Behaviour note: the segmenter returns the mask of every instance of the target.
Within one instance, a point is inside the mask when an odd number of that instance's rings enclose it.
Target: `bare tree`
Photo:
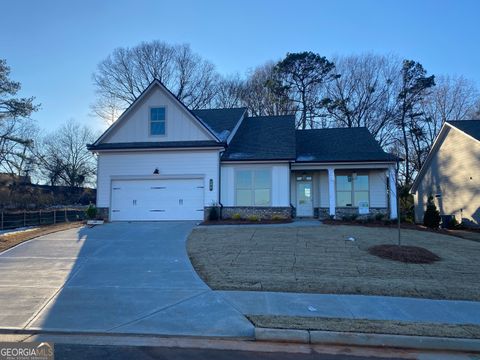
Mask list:
[[[111,122],[112,114],[111,106],[114,105],[114,114],[118,114],[131,104],[154,79],[158,79],[163,83],[188,107],[194,109],[205,107],[211,103],[214,97],[219,76],[216,72],[213,64],[203,59],[191,50],[188,44],[172,45],[159,41],[144,42],[132,48],[117,48],[97,66],[97,70],[93,75],[93,81],[97,91],[98,100],[92,105],[94,113]]]
[[[469,119],[475,111],[476,104],[480,100],[478,90],[473,82],[461,76],[457,77],[443,76],[439,76],[436,80],[436,85],[425,98],[422,104],[424,115],[424,131],[427,151],[429,151],[444,122],[450,120],[462,120]]]
[[[246,87],[245,80],[242,79],[239,74],[235,74],[235,75],[224,78],[219,81],[217,85],[217,89],[215,97],[213,101],[213,106],[219,108],[230,108],[241,107],[245,106],[246,91]]]
[[[396,97],[400,81],[401,60],[396,57],[370,54],[363,55],[353,55],[345,57],[338,56],[333,59],[336,71],[341,76],[326,84],[324,104],[333,125],[337,127],[367,127],[370,131],[383,146],[391,145],[392,139],[396,106]]]
[[[88,184],[92,184],[94,178],[96,165],[94,156],[86,147],[86,143],[93,143],[97,136],[87,127],[80,124],[72,120],[63,125],[61,128],[45,137],[39,146],[36,147],[38,166],[43,177],[47,180],[50,185],[63,185],[71,187],[78,187]]]

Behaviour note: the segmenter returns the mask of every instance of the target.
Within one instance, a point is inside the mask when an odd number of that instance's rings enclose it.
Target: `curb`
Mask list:
[[[281,329],[261,328],[255,328],[255,340],[260,341],[284,342],[320,345],[366,346],[371,347],[385,347],[424,350],[463,351],[474,352],[480,352],[480,339],[452,338],[436,337],[380,334],[374,334],[347,332],[320,331],[306,330]]]

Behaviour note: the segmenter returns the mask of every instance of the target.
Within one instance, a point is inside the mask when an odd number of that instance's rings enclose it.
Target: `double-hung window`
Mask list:
[[[165,107],[158,107],[154,108],[150,108],[150,135],[165,135],[165,131],[166,127],[165,125],[166,119],[165,115],[166,115]]]
[[[348,175],[336,175],[336,189],[337,207],[344,207],[351,206],[358,207],[361,202],[369,203],[369,180],[368,175],[362,175],[353,173]]]
[[[236,206],[270,206],[271,202],[271,169],[257,169],[253,170],[249,169],[241,170],[236,170],[235,175]]]

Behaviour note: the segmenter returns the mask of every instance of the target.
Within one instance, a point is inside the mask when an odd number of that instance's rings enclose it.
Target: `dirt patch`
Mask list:
[[[368,252],[373,255],[377,256],[381,258],[386,259],[407,263],[418,264],[430,264],[442,259],[439,256],[424,248],[416,246],[402,246],[396,245],[384,244],[374,246],[368,249]]]
[[[382,320],[351,319],[339,318],[307,317],[267,316],[249,315],[248,318],[256,327],[286,329],[316,330],[327,331],[365,333],[385,334],[419,336],[443,337],[458,338],[465,338],[480,339],[480,326],[476,325],[460,325],[429,323],[406,322]]]
[[[75,222],[62,223],[60,224],[43,226],[27,231],[16,232],[12,233],[7,233],[0,236],[0,252],[12,247],[25,241],[41,236],[60,231],[78,227],[82,226],[84,222],[77,221]]]
[[[434,232],[418,231],[406,229],[402,230],[402,245],[425,248],[443,259],[431,264],[414,264],[388,260],[369,254],[368,249],[374,246],[387,244],[394,245],[398,242],[396,229],[357,226],[323,225],[317,226],[283,227],[242,227],[240,232],[239,227],[198,227],[190,234],[187,246],[189,256],[196,271],[209,286],[216,290],[246,290],[334,294],[355,294],[480,301],[480,268],[477,263],[480,256],[480,243]],[[348,241],[351,236],[356,241]]]

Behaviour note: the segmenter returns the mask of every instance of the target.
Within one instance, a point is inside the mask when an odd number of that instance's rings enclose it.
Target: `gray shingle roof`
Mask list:
[[[396,161],[397,157],[383,151],[381,147],[370,132],[365,128],[328,128],[330,129],[296,130],[296,162],[337,162],[360,161]]]
[[[195,116],[199,117],[203,121],[214,131],[219,135],[228,130],[230,134],[234,128],[247,109],[245,108],[232,108],[230,109],[212,109],[192,110]]]
[[[480,141],[480,120],[462,120],[460,121],[448,121],[448,123],[471,136],[476,139]]]
[[[252,118],[246,117],[237,131],[233,139],[222,156],[222,160],[234,161],[249,160],[295,160],[295,121],[294,116],[266,116]]]
[[[90,150],[111,150],[134,149],[144,149],[167,148],[181,148],[204,147],[216,147],[224,145],[215,141],[168,141],[166,142],[142,142],[120,143],[101,143],[97,145],[88,144],[87,147]]]

